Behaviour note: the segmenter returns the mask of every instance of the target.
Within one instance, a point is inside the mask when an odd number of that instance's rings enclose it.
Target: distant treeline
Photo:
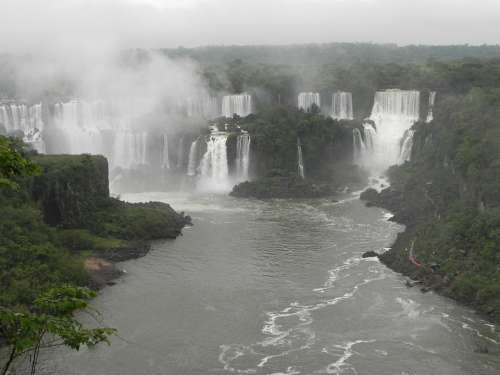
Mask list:
[[[275,46],[263,45],[240,46],[236,45],[230,46],[211,46],[192,48],[161,49],[163,53],[170,57],[188,57],[207,64],[223,64],[238,59],[251,63],[298,65],[320,65],[334,63],[338,65],[348,65],[361,62],[380,64],[390,63],[405,64],[414,64],[423,63],[429,60],[448,61],[470,58],[486,59],[491,58],[500,58],[500,45],[487,45],[475,46],[467,45],[433,46],[419,45],[399,46],[395,44],[353,43],[329,43],[327,44],[308,44]]]

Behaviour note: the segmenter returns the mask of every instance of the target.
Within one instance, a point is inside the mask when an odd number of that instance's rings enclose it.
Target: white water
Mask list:
[[[0,124],[4,124],[5,131],[9,134],[21,131],[23,134],[23,141],[32,145],[33,148],[39,152],[45,152],[45,145],[41,135],[44,128],[44,124],[42,116],[42,104],[40,103],[28,107],[26,104],[19,104],[11,103],[10,105],[6,104],[0,106]]]
[[[110,158],[112,167],[119,166],[119,167],[128,169],[137,167],[148,164],[147,151],[148,137],[148,133],[144,132],[136,132],[123,130],[116,133],[113,149],[113,156]],[[101,139],[101,134],[96,132],[95,137],[96,142]]]
[[[401,148],[400,155],[398,163],[401,164],[407,161],[411,161],[411,155],[413,144],[414,130],[410,129],[405,132],[405,133],[403,138],[401,142]]]
[[[250,152],[251,138],[248,133],[244,133],[237,136],[236,159],[236,178],[237,182],[247,181],[249,178]]]
[[[419,118],[420,93],[417,91],[406,91],[393,89],[375,93],[374,104],[370,118],[375,124],[376,130],[370,125],[364,124],[364,136],[367,154],[362,159],[362,164],[374,174],[378,174],[382,173],[390,166],[401,162],[400,158],[401,148],[401,142],[405,133]],[[368,146],[369,141],[372,144]]]
[[[321,106],[321,102],[320,95],[319,93],[307,92],[303,92],[298,95],[298,108],[308,112],[311,108],[314,103],[319,109]]]
[[[337,92],[332,95],[332,118],[337,119],[345,119],[352,120],[353,118],[352,93],[348,92]]]
[[[429,94],[428,113],[426,120],[427,123],[430,123],[434,118],[433,113],[435,102],[436,97],[436,93],[435,91],[431,91]]]
[[[163,134],[162,137],[162,168],[166,169],[170,169],[169,151],[168,142],[168,138],[167,134]]]
[[[207,149],[202,159],[200,164],[201,178],[198,185],[199,189],[204,191],[225,192],[229,190],[231,185],[229,179],[226,142],[228,135],[222,132],[214,132],[207,138]]]
[[[195,139],[191,144],[189,153],[188,166],[187,175],[192,177],[196,175],[197,163],[198,145],[199,139]]]
[[[209,96],[202,96],[204,97],[188,98],[186,101],[186,113],[188,117],[201,117],[207,119],[213,119],[220,116],[220,112],[219,101],[217,97]]]
[[[229,118],[232,118],[234,114],[235,114],[241,117],[246,117],[252,113],[252,96],[246,93],[244,93],[237,95],[228,95],[223,97],[222,102],[222,116]]]
[[[297,138],[297,160],[298,174],[303,180],[305,177],[303,161],[303,156],[300,138]]]

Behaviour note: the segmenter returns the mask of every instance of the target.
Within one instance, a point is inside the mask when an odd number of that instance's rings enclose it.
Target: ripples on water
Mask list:
[[[432,293],[422,294],[417,290],[404,287],[402,278],[386,268],[373,258],[362,259],[361,254],[369,249],[379,251],[391,244],[401,227],[388,221],[389,214],[377,209],[364,207],[355,197],[336,203],[329,200],[264,202],[217,197],[166,196],[160,193],[126,196],[130,200],[166,200],[176,209],[193,215],[195,227],[184,230],[184,236],[174,241],[159,242],[147,257],[123,264],[130,273],[114,287],[107,288],[95,303],[104,314],[106,323],[116,327],[127,341],[117,341],[109,348],[100,348],[94,353],[84,352],[79,355],[55,353],[57,373],[94,374],[245,374],[451,374],[496,374],[500,372],[498,333],[496,327],[481,320],[470,311]],[[71,357],[74,367],[70,371],[61,358]],[[487,347],[491,354],[476,353],[475,349]]]

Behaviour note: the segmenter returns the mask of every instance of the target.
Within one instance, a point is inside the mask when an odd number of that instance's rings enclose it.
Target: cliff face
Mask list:
[[[436,120],[429,124],[418,123],[414,128],[415,134],[411,163],[389,169],[391,187],[378,194],[372,190],[363,194],[362,199],[393,211],[395,220],[406,225],[406,231],[400,235],[391,250],[381,256],[381,260],[396,270],[425,282],[426,286],[472,306],[496,319],[500,319],[500,108],[500,95],[499,91],[473,89],[466,95],[443,98],[437,107]]]
[[[102,156],[78,155],[39,155],[34,158],[35,162],[42,167],[43,173],[33,179],[32,190],[34,199],[39,202],[42,208],[44,219],[48,224],[68,228],[74,228],[89,225],[94,218],[96,210],[109,199],[108,166],[107,160]]]

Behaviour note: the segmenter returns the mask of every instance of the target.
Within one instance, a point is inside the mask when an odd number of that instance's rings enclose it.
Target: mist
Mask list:
[[[69,55],[81,50],[140,47],[145,48],[232,44],[280,44],[318,42],[364,42],[410,44],[495,44],[499,42],[500,32],[496,26],[497,16],[500,12],[500,2],[492,0],[423,0],[418,2],[395,0],[277,0],[273,1],[207,0],[67,0],[39,1],[35,0],[3,0],[2,5],[2,22],[0,26],[0,44],[2,51],[21,52],[33,51],[64,50]]]

